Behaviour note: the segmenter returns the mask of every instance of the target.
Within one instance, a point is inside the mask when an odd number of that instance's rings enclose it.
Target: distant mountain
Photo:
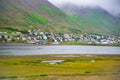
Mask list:
[[[15,31],[19,31],[24,32],[29,29],[40,29],[41,31],[59,33],[75,33],[75,34],[87,32],[89,33],[104,34],[118,34],[120,29],[120,18],[115,17],[109,14],[108,12],[101,8],[97,7],[84,7],[76,6],[72,4],[66,4],[59,9],[48,1],[49,0],[0,0],[0,31],[6,31],[10,32]]]
[[[102,8],[98,6],[91,7],[89,6],[77,6],[73,4],[66,4],[62,6],[61,5],[60,9],[70,16],[76,24],[79,24],[79,27],[86,32],[95,33],[102,34],[100,33],[109,34],[119,34],[120,28],[120,17],[117,17],[110,14],[105,10]]]

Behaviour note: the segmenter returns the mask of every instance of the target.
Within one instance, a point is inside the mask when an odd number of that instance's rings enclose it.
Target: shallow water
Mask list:
[[[35,55],[40,54],[120,54],[120,47],[116,47],[100,46],[87,46],[71,45],[72,46],[68,45],[67,46],[65,45],[61,45],[45,46],[16,46],[0,45],[0,54],[8,54],[23,55],[27,55],[31,54],[32,55],[37,54]]]

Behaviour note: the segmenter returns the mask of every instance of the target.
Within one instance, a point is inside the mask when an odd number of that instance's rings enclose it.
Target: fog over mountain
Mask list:
[[[53,4],[60,8],[64,5],[69,4],[73,4],[77,6],[89,6],[93,7],[98,6],[104,9],[110,13],[111,14],[115,16],[120,16],[120,0],[47,0],[49,1]]]
[[[18,32],[27,33],[25,32],[29,29],[39,29],[44,32],[61,33],[70,33],[74,34],[89,33],[99,34],[104,35],[102,34],[107,35],[120,34],[120,17],[116,17],[109,14],[108,11],[115,15],[118,15],[120,10],[119,9],[119,2],[118,0],[110,0],[107,2],[106,3],[107,0],[102,1],[88,0],[90,1],[83,0],[85,1],[79,0],[56,0],[58,1],[53,0],[10,0],[0,0],[0,32],[10,32],[8,33],[14,32]],[[61,9],[59,9],[55,6],[57,6]],[[50,3],[49,1],[50,1],[52,2]],[[117,1],[118,1],[118,2],[114,2]],[[103,5],[104,4],[105,4],[107,5]]]

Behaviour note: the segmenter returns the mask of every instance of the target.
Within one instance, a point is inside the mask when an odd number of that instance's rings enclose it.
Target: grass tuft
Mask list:
[[[0,79],[12,78],[17,78],[17,76],[0,76]]]
[[[48,74],[40,74],[40,76],[48,76]]]

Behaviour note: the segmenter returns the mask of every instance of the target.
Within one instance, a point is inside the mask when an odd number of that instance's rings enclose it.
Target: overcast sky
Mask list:
[[[116,15],[120,14],[120,0],[47,0],[49,1],[53,4],[57,6],[58,7],[62,6],[64,4],[68,3],[72,3],[76,5],[85,6],[99,6],[103,8],[112,14]]]

